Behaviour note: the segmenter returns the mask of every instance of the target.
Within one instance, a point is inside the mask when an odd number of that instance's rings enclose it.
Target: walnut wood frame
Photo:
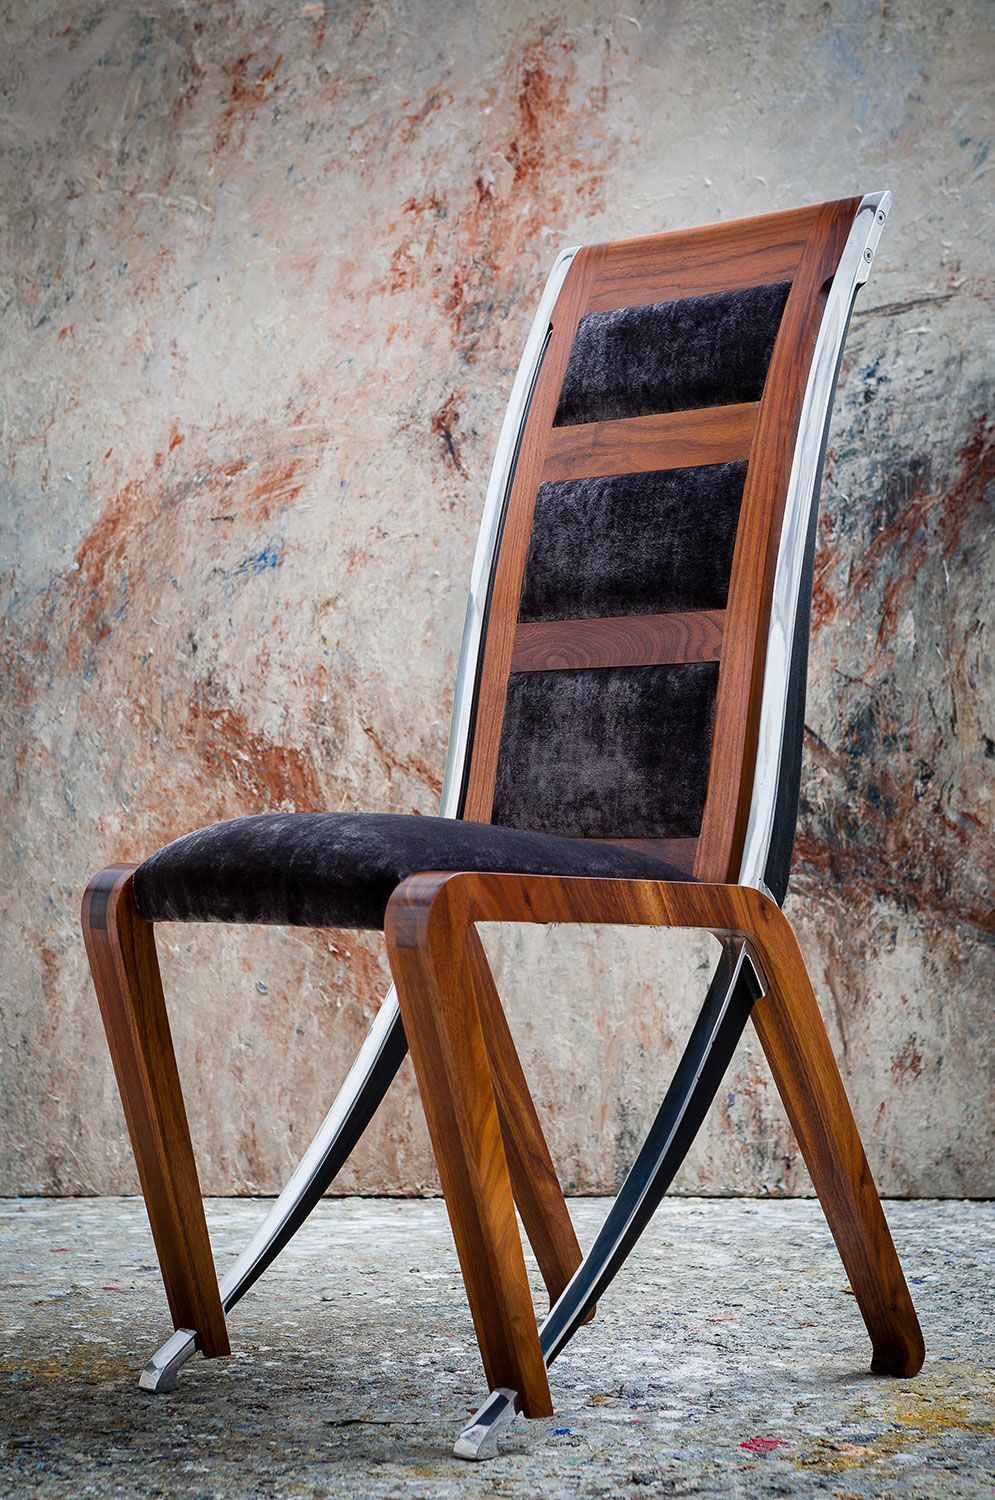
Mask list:
[[[485,1037],[486,1023],[465,973],[467,945],[478,946],[475,923],[598,923],[705,929],[717,937],[748,941],[764,977],[765,993],[753,1008],[753,1021],[847,1272],[871,1340],[875,1373],[911,1376],[922,1366],[924,1347],[919,1325],[800,950],[787,920],[773,900],[748,886],[472,873],[429,873],[410,877],[393,893],[384,932],[485,1367],[492,1387],[514,1390],[526,1415],[544,1415],[550,1408],[541,1347],[514,1217]]]
[[[491,591],[463,816],[483,822],[491,818],[508,676],[514,670],[535,670],[536,641],[551,640],[554,656],[584,656],[583,665],[655,665],[690,660],[719,660],[719,676],[707,795],[692,868],[699,879],[727,882],[738,877],[753,787],[763,669],[782,518],[806,383],[825,300],[861,200],[855,198],[713,227],[583,248],[575,255],[552,315],[552,329],[521,440]],[[694,466],[747,458],[748,464],[727,601],[717,642],[713,610],[660,617],[519,624],[518,613],[538,485],[543,481]],[[726,291],[779,279],[791,284],[760,402],[561,427],[553,426],[560,389],[578,324],[585,313],[644,302]]]
[[[698,839],[617,839],[656,852],[698,878],[690,883],[428,872],[405,880],[389,902],[385,929],[400,1015],[387,1004],[369,1039],[372,1060],[326,1143],[318,1135],[302,1187],[281,1196],[274,1229],[249,1247],[218,1289],[156,957],[153,927],[136,910],[130,865],[96,875],[83,898],[83,932],[176,1331],[147,1388],[170,1388],[178,1366],[197,1346],[209,1357],[229,1352],[224,1314],[277,1254],[334,1176],[382,1098],[410,1043],[486,1372],[492,1386],[531,1416],[552,1411],[546,1367],[616,1270],[592,1275],[568,1330],[553,1338],[548,1327],[583,1279],[580,1249],[478,935],[477,922],[602,922],[706,929],[755,962],[765,993],[744,992],[737,1026],[750,1011],[867,1325],[877,1372],[911,1376],[923,1362],[922,1336],[797,943],[775,902],[739,880],[754,788],[765,659],[780,539],[810,365],[829,288],[860,203],[855,199],[710,228],[580,249],[534,329],[533,368],[515,383],[525,418],[506,426],[489,496],[490,541],[482,533],[464,643],[442,812],[489,821],[509,672],[718,660],[719,676],[707,796]],[[667,615],[519,624],[518,609],[537,487],[542,480],[679,467],[747,457],[748,466],[726,609]],[[792,282],[760,402],[558,429],[552,424],[577,323],[589,312],[776,281]],[[517,1205],[554,1307],[543,1331],[537,1329],[515,1217]]]
[[[135,907],[132,864],[105,868],[87,885],[82,907],[83,936],[175,1329],[187,1332],[207,1359],[230,1353],[224,1309],[213,1259],[157,960],[153,924],[143,920]],[[522,1218],[552,1302],[558,1298],[580,1263],[581,1252],[532,1099],[482,947],[470,938],[462,950],[459,983],[473,997],[493,1079],[490,1095],[503,1138],[500,1170]],[[389,1077],[404,1056],[402,1049]]]

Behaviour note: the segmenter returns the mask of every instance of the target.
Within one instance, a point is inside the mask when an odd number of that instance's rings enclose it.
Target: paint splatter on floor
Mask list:
[[[0,1495],[387,1496],[824,1496],[839,1500],[956,1500],[990,1495],[995,1477],[995,1409],[986,1364],[991,1351],[995,1207],[973,1203],[895,1202],[887,1210],[916,1295],[929,1353],[923,1374],[911,1383],[871,1377],[860,1318],[817,1204],[808,1201],[668,1200],[597,1314],[553,1366],[554,1419],[514,1425],[493,1464],[462,1466],[450,1458],[453,1436],[485,1393],[443,1205],[437,1201],[333,1200],[324,1202],[288,1250],[232,1316],[233,1358],[188,1365],[175,1394],[152,1398],[136,1390],[137,1369],[169,1329],[144,1212],[137,1200],[10,1200],[0,1203],[0,1436]],[[213,1242],[222,1267],[248,1237],[267,1205],[249,1200],[213,1200],[209,1209]],[[589,1243],[607,1208],[604,1199],[572,1201],[581,1241]]]

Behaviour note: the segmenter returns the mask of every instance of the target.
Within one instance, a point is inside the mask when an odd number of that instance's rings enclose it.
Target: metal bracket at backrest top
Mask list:
[[[553,265],[523,351],[495,451],[473,563],[455,686],[451,728],[441,796],[440,814],[445,817],[460,817],[463,807],[468,756],[472,740],[479,667],[485,641],[489,597],[507,505],[515,475],[518,453],[533,393],[549,337],[553,310],[579,246],[562,251]]]
[[[839,367],[856,292],[866,282],[892,202],[892,193],[885,191],[862,197],[827,297],[806,385],[785,502],[775,574],[764,673],[759,730],[752,795],[739,877],[740,882],[762,890],[775,826],[779,784],[782,775],[796,618],[805,571],[813,508],[817,504],[820,477]]]

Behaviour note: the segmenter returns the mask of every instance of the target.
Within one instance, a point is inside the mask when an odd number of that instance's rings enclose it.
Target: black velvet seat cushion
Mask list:
[[[134,888],[138,911],[148,921],[203,921],[375,929],[381,927],[389,896],[405,877],[416,872],[473,870],[582,876],[686,880],[690,878],[662,860],[636,850],[509,828],[435,817],[365,813],[290,813],[258,815],[217,823],[194,832],[162,848],[135,870]]]

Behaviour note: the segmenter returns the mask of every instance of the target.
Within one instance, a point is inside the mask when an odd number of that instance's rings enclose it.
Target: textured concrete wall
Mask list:
[[[790,902],[882,1187],[893,1193],[982,1194],[990,1187],[990,909],[992,686],[986,615],[992,591],[984,502],[992,471],[985,310],[992,272],[985,4],[837,3],[561,5],[509,3],[112,3],[16,0],[5,7],[0,40],[4,667],[1,1189],[59,1193],[131,1190],[136,1182],[76,923],[87,875],[211,819],[274,808],[436,809],[466,582],[497,427],[546,267],[563,244],[694,224],[890,185],[897,205],[852,331],[832,440],[820,544],[799,854]],[[162,930],[164,972],[207,1190],[274,1191],[322,1114],[387,982],[377,935],[173,928]],[[585,1191],[611,1188],[647,1123],[701,990],[707,947],[655,934],[495,932],[491,944],[566,1182]],[[747,1041],[680,1182],[691,1191],[804,1191],[807,1181],[755,1041]],[[351,1190],[420,1190],[435,1178],[409,1070],[342,1182]]]

